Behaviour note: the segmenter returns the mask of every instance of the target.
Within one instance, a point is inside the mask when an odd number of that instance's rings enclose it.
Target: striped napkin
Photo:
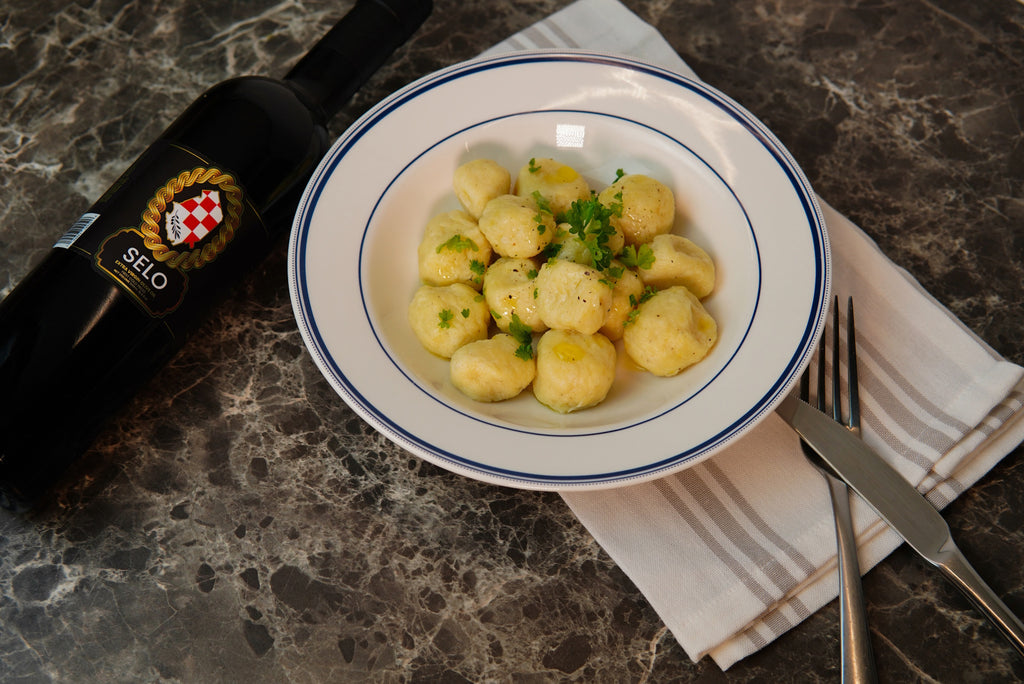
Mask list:
[[[693,661],[709,654],[722,669],[765,646],[838,595],[835,537],[828,491],[819,473],[805,461],[794,433],[773,414],[726,450],[687,470],[649,483],[596,492],[563,491],[564,500],[610,556],[638,586]],[[906,273],[894,265],[860,229],[822,201],[832,247],[835,293],[855,297],[864,438],[940,509],[974,483],[1024,439],[1024,368],[1008,363],[965,328]],[[697,78],[660,34],[615,0],[580,0],[490,49],[488,53],[520,49],[560,47],[591,49],[631,56]],[[853,510],[862,567],[866,571],[892,552],[902,541],[855,496]]]

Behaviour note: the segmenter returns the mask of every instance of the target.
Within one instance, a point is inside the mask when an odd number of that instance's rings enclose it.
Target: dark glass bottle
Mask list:
[[[289,229],[304,186],[329,146],[326,122],[430,14],[431,0],[358,0],[356,4],[282,80],[248,76],[225,81],[202,94],[128,169],[0,304],[0,505],[17,511],[31,506],[90,444],[104,421],[164,366],[212,306],[229,294],[242,275],[254,268]]]

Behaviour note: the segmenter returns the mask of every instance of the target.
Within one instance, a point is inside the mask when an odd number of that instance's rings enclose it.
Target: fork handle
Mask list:
[[[954,583],[997,628],[1016,650],[1024,658],[1024,625],[1020,620],[977,573],[950,537],[941,550],[936,564],[944,575]]]
[[[830,475],[826,475],[833,507],[839,560],[838,565],[839,570],[842,676],[842,683],[869,684],[877,683],[877,673],[871,645],[851,511],[849,489],[845,483]]]

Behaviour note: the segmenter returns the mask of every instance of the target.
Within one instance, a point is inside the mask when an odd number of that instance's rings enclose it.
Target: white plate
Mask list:
[[[767,128],[732,100],[705,85],[634,60],[585,52],[535,51],[469,61],[432,74],[400,90],[363,116],[338,139],[310,181],[296,216],[290,241],[289,276],[293,307],[303,339],[320,370],[352,409],[394,442],[436,465],[488,482],[530,489],[600,488],[638,482],[693,465],[733,441],[770,412],[805,364],[823,325],[830,284],[830,259],[824,222],[810,186],[792,158]],[[704,303],[719,323],[719,340],[707,359],[673,378],[658,378],[629,368],[621,353],[618,378],[609,397],[596,408],[564,416],[540,406],[529,390],[513,401],[491,404],[473,402],[457,391],[448,380],[448,362],[426,353],[407,326],[407,306],[418,285],[416,248],[430,215],[458,207],[450,184],[454,168],[470,159],[489,156],[515,172],[531,158],[551,156],[574,167],[598,189],[614,180],[616,169],[651,175],[673,188],[679,208],[676,230],[703,246],[717,262],[717,289]]]

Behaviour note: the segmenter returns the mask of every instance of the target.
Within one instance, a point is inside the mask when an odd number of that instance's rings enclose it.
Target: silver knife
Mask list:
[[[933,506],[874,450],[839,423],[790,394],[781,402],[775,412],[792,427],[859,496],[923,558],[934,565],[987,616],[1020,654],[1024,658],[1024,625],[981,578],[956,546],[947,523]]]

